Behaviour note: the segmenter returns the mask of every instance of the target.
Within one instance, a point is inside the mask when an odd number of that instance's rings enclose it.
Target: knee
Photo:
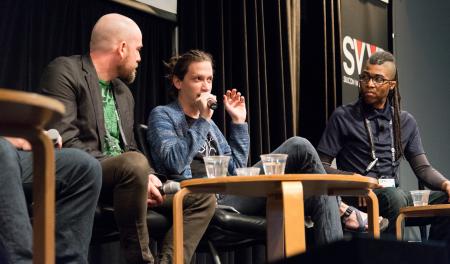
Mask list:
[[[211,218],[214,213],[217,206],[217,200],[215,195],[213,194],[208,194],[205,200],[206,200],[205,202],[206,206],[210,212]]]
[[[101,188],[102,182],[102,169],[99,161],[88,154],[83,152],[84,156],[82,160],[82,170],[86,172],[86,176],[85,176],[91,184],[92,188],[98,190],[98,192]]]
[[[71,161],[78,164],[83,171],[86,171],[92,174],[96,173],[96,176],[101,175],[101,167],[99,162],[94,158],[85,152],[78,149],[62,149],[64,150],[68,153],[69,153],[70,157],[69,157]]]
[[[313,146],[307,139],[300,137],[291,137],[283,143],[283,144],[278,150],[279,152],[284,153],[289,155],[288,158],[290,160],[295,160],[295,162],[298,162],[302,160],[310,160],[312,156],[313,157],[317,156],[316,152]]]
[[[55,152],[55,159],[57,164],[57,168],[61,166],[64,167],[70,166],[69,168],[74,176],[75,177],[71,177],[78,182],[82,182],[84,185],[89,186],[93,189],[99,191],[101,187],[102,181],[102,170],[99,161],[87,153],[83,151],[78,149],[69,148],[65,148]]]
[[[397,214],[399,212],[400,208],[404,207],[408,205],[407,197],[404,195],[402,191],[395,188],[383,188],[381,192],[377,194],[379,201],[381,207],[382,205],[386,209]]]
[[[199,200],[201,205],[204,207],[206,211],[208,211],[210,216],[212,217],[213,213],[214,214],[217,203],[216,196],[213,194],[200,194]]]
[[[305,138],[297,136],[293,136],[295,137],[292,137],[287,140],[286,141],[287,144],[296,146],[307,147],[312,146],[310,142]]]
[[[214,215],[217,202],[216,198],[214,194],[192,194],[190,198],[188,200],[187,198],[189,205],[186,207],[190,207],[190,209],[203,212],[205,219],[211,219]]]
[[[121,175],[126,182],[131,182],[135,185],[140,186],[147,188],[148,181],[148,177],[150,170],[149,164],[147,158],[142,154],[138,152],[127,152],[120,155],[120,165]]]
[[[315,151],[313,146],[306,138],[295,136],[296,137],[292,137],[287,140],[286,140],[285,144],[291,148],[297,151],[307,152]]]

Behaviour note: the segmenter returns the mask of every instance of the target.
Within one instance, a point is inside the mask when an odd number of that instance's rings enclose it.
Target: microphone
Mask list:
[[[174,194],[181,189],[180,187],[180,183],[175,181],[168,180],[160,186],[158,187],[157,188],[161,194],[161,195],[170,194]]]
[[[378,160],[378,158],[376,158],[371,162],[370,162],[365,171],[363,175],[366,176],[372,169],[376,164]]]
[[[47,131],[47,136],[51,139],[54,144],[56,144],[57,140],[60,135],[58,131],[55,129],[51,129]]]
[[[212,110],[216,110],[218,107],[217,101],[213,100],[215,99],[209,98],[207,101],[207,106]]]

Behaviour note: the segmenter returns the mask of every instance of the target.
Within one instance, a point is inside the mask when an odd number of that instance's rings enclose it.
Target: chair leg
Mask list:
[[[220,258],[217,251],[214,246],[210,240],[207,241],[209,248],[214,264],[221,264]]]
[[[397,240],[402,240],[403,238],[403,226],[404,218],[405,218],[404,214],[400,213],[397,218],[396,223],[396,236]]]
[[[427,227],[428,226],[424,225],[419,227],[420,231],[420,235],[421,239],[422,242],[426,241],[428,237]]]

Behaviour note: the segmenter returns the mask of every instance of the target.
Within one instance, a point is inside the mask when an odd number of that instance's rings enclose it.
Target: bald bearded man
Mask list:
[[[127,84],[134,82],[137,67],[141,59],[140,52],[143,46],[141,30],[133,20],[118,14],[107,14],[99,19],[92,30],[89,54],[80,56],[60,57],[51,62],[45,70],[41,80],[41,89],[44,94],[60,100],[65,106],[67,113],[55,127],[60,132],[64,142],[63,147],[79,148],[87,152],[99,160],[102,166],[103,180],[100,202],[114,205],[116,221],[120,231],[121,245],[128,263],[153,263],[154,259],[148,247],[149,239],[146,220],[147,206],[161,206],[171,213],[171,197],[163,198],[156,187],[162,183],[155,175],[145,156],[138,152],[134,137],[134,100]],[[185,200],[185,262],[189,263],[197,245],[214,213],[215,205],[214,195],[192,195]],[[172,231],[169,230],[164,241],[158,263],[170,263],[172,256]]]

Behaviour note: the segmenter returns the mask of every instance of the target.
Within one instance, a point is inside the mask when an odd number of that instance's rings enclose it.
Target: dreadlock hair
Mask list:
[[[378,51],[373,54],[369,57],[367,64],[376,65],[381,65],[387,62],[393,63],[395,74],[394,78],[395,79],[391,80],[396,82],[396,87],[389,91],[388,98],[390,104],[393,108],[393,129],[394,137],[395,157],[397,161],[404,155],[401,140],[401,135],[400,112],[401,112],[400,103],[401,97],[399,91],[398,72],[396,66],[395,58],[390,52],[384,51]]]
[[[176,77],[180,80],[183,80],[185,76],[188,71],[189,65],[194,62],[200,62],[207,61],[211,62],[211,65],[214,66],[213,63],[212,55],[206,52],[199,50],[189,50],[189,51],[179,56],[174,56],[170,58],[168,62],[164,62],[165,68],[166,66],[167,73],[165,77],[169,80],[171,87],[169,94],[172,99],[176,99],[178,95],[178,89],[174,88],[173,81],[174,77]]]

